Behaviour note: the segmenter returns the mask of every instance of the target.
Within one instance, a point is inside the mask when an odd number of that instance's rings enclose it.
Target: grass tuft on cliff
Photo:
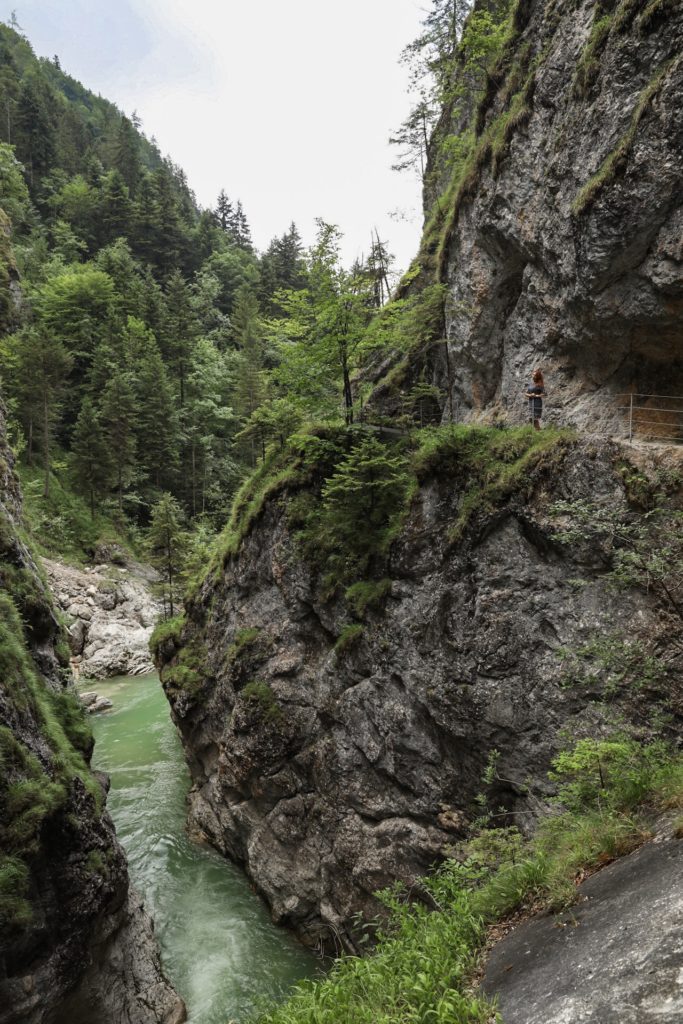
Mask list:
[[[420,432],[418,449],[413,458],[413,467],[419,481],[423,482],[431,476],[450,476],[462,492],[457,517],[450,530],[449,539],[452,543],[460,540],[475,517],[490,514],[516,492],[528,497],[535,485],[535,473],[545,466],[558,463],[575,439],[574,431],[549,428],[539,432],[528,426],[508,429],[473,426],[449,426],[437,428],[427,428]]]
[[[562,910],[574,901],[577,883],[585,874],[629,852],[648,838],[652,819],[663,811],[683,808],[683,756],[659,741],[643,745],[625,736],[616,735],[605,741],[583,739],[554,759],[552,776],[558,783],[557,809],[542,822],[535,837],[526,842],[516,829],[482,829],[425,883],[436,911],[411,902],[399,886],[380,895],[391,916],[374,950],[365,958],[348,957],[338,960],[325,979],[302,982],[287,1002],[260,1015],[258,1024],[420,1024],[489,1024],[498,1018],[493,1004],[473,990],[472,978],[480,961],[489,925],[519,911]]]
[[[628,129],[622,136],[615,147],[603,161],[599,169],[586,183],[577,194],[572,205],[572,213],[578,217],[588,211],[604,188],[611,184],[619,175],[624,173],[632,149],[635,141],[640,123],[661,89],[669,72],[680,58],[675,58],[659,69],[641,93],[635,106]]]

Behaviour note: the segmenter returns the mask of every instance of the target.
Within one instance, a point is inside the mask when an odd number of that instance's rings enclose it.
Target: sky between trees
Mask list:
[[[387,141],[409,110],[406,72],[398,63],[400,51],[417,33],[423,4],[418,0],[349,0],[342,4],[325,0],[263,0],[258,5],[218,0],[101,0],[15,0],[0,13],[7,20],[12,10],[40,56],[58,55],[65,70],[130,113],[137,108],[145,131],[184,169],[201,205],[213,206],[220,187],[243,199],[256,245],[264,249],[273,234],[284,232],[294,217],[307,244],[313,240],[316,215],[339,225],[345,233],[344,256],[347,262],[369,249],[369,232],[375,225],[404,269],[417,249],[421,221],[419,180],[410,173],[397,174],[390,167],[397,154]],[[406,212],[413,221],[397,220],[389,215],[397,209]]]

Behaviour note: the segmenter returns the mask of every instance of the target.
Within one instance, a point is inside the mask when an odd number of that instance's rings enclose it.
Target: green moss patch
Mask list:
[[[159,621],[153,631],[149,641],[149,649],[156,664],[159,660],[160,650],[164,644],[172,643],[176,647],[180,647],[180,640],[183,628],[187,619],[183,613],[172,618]]]
[[[206,662],[206,650],[200,637],[185,646],[180,647],[173,661],[161,667],[159,672],[160,680],[167,695],[172,699],[184,696],[191,699],[195,699],[202,689],[208,674]]]
[[[365,632],[364,626],[358,624],[349,624],[343,628],[335,643],[334,648],[335,653],[340,656],[346,653],[360,642]]]
[[[242,700],[256,707],[264,720],[273,723],[280,721],[283,717],[283,713],[270,686],[262,681],[250,681],[240,693]]]
[[[348,588],[345,593],[345,599],[357,617],[362,618],[368,610],[380,611],[391,589],[392,583],[391,579],[384,578],[376,581],[359,581]]]

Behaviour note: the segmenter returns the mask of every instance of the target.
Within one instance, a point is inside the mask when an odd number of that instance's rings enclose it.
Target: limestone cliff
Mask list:
[[[126,861],[105,808],[107,779],[89,772],[92,741],[78,703],[68,684],[69,651],[45,584],[22,538],[20,495],[4,433],[4,418],[0,407],[0,855],[0,1021],[4,1024],[99,1022],[103,1024],[170,1024],[184,1019],[184,1005],[163,976],[151,923],[129,886]]]
[[[646,733],[656,710],[681,715],[681,673],[673,667],[641,690],[623,689],[604,702],[598,685],[569,685],[565,653],[584,649],[598,637],[662,635],[663,613],[653,598],[642,591],[616,592],[605,583],[605,550],[580,544],[572,548],[557,542],[558,523],[548,512],[561,499],[602,502],[628,512],[631,475],[645,481],[612,442],[562,440],[517,468],[520,474],[492,503],[482,499],[456,540],[453,532],[474,492],[462,455],[443,453],[424,474],[398,539],[394,542],[384,596],[363,608],[337,590],[334,596],[303,554],[290,523],[297,492],[290,486],[271,500],[217,580],[207,579],[179,634],[162,641],[163,679],[194,775],[190,819],[218,848],[244,865],[280,921],[295,926],[308,942],[353,947],[353,916],[360,911],[375,915],[372,893],[398,877],[411,884],[444,854],[479,812],[476,802],[489,755],[500,752],[496,779],[487,796],[502,818],[528,825],[547,794],[547,770],[563,729],[600,731],[617,712]],[[681,457],[661,475],[675,480],[683,465]]]
[[[546,373],[550,420],[623,434],[625,393],[683,396],[683,6],[668,0],[524,0],[516,6],[512,33],[487,77],[484,97],[463,123],[462,104],[452,104],[445,111],[432,144],[427,199],[427,226],[410,288],[437,281],[445,286],[445,344],[432,341],[408,360],[407,382],[424,374],[442,391],[442,413],[463,420],[494,412],[521,423],[524,413],[522,394],[532,368],[540,365]],[[387,412],[399,405],[396,373],[375,398]],[[683,434],[682,419],[668,415],[664,432]],[[468,147],[460,161],[451,159],[455,137]]]
[[[564,730],[596,732],[624,722],[644,735],[681,717],[681,674],[668,642],[681,628],[647,589],[614,590],[605,580],[610,545],[559,542],[555,510],[562,501],[597,503],[628,517],[651,507],[654,490],[667,502],[680,505],[681,458],[675,452],[643,454],[597,435],[559,438],[532,452],[492,432],[489,441],[500,468],[489,473],[490,450],[468,455],[466,437],[446,434],[442,446],[421,470],[386,559],[365,591],[352,591],[323,575],[297,537],[303,501],[319,496],[324,469],[276,478],[248,508],[235,541],[188,604],[187,617],[160,634],[157,652],[165,686],[194,777],[190,822],[221,850],[244,865],[279,921],[294,926],[309,943],[355,950],[354,915],[378,912],[371,894],[397,877],[411,884],[445,854],[478,812],[477,798],[491,753],[500,754],[486,797],[500,819],[530,825],[548,793],[547,768]],[[683,127],[681,120],[683,8],[666,1],[522,0],[515,8],[510,32],[479,103],[466,105],[467,126],[446,109],[432,151],[429,215],[420,255],[401,291],[402,298],[445,292],[445,336],[422,336],[400,363],[388,358],[376,370],[375,409],[393,415],[413,382],[434,382],[442,395],[437,417],[522,419],[521,394],[532,366],[542,364],[552,395],[551,418],[617,430],[616,394],[631,390],[683,393],[682,212]],[[577,686],[565,659],[606,649],[624,635],[634,637],[631,654],[654,642],[661,669],[642,686],[599,685],[600,669]],[[466,160],[453,167],[444,140],[464,127],[469,133]]]

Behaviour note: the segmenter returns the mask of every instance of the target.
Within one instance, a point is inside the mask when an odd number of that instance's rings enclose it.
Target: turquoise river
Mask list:
[[[112,778],[108,806],[128,858],[132,882],[144,896],[147,908],[154,917],[165,971],[187,1003],[189,1024],[226,1024],[230,1021],[246,1021],[268,999],[282,999],[296,981],[316,973],[318,963],[289,933],[274,926],[262,901],[253,893],[243,873],[206,846],[191,842],[185,831],[186,797],[190,782],[180,743],[170,717],[168,706],[156,676],[116,679],[96,683],[97,692],[113,700],[113,710],[94,716],[95,750],[92,767],[108,772]]]

